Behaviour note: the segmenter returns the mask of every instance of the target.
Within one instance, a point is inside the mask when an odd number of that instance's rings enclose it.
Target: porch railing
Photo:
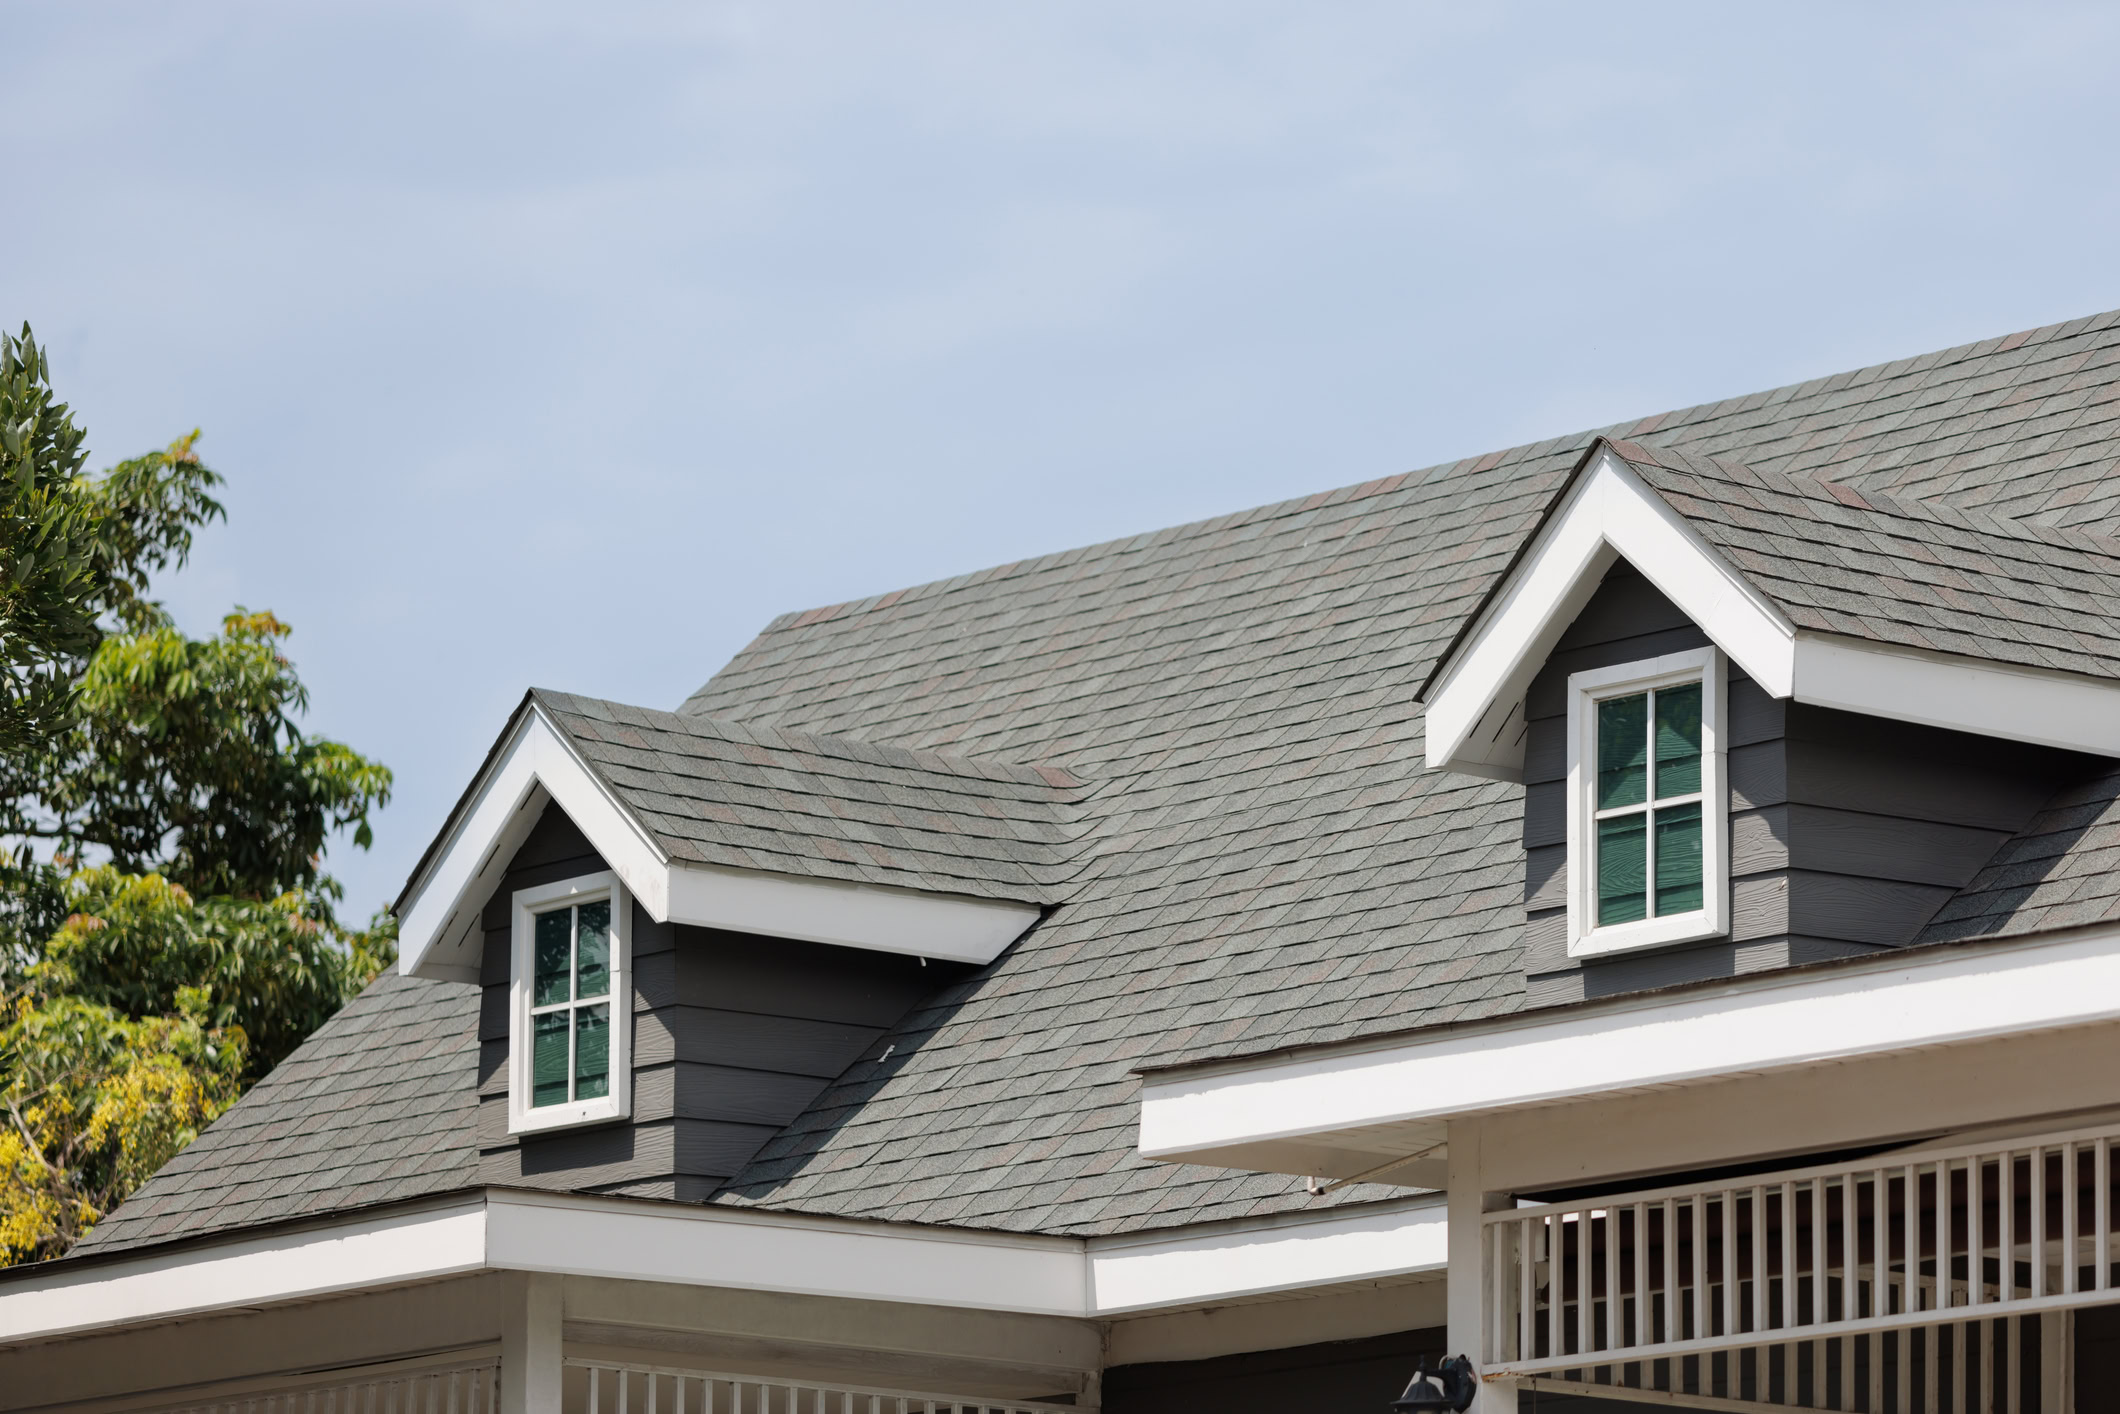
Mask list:
[[[2015,1408],[2036,1355],[2039,1313],[2120,1300],[2115,1284],[2114,1126],[1931,1150],[1754,1176],[1701,1187],[1667,1188],[1494,1212],[1484,1220],[1488,1374],[1532,1384],[1692,1390],[1697,1402],[1714,1386],[1759,1403],[1843,1410]]]
[[[564,1362],[563,1414],[1085,1414],[1082,1406],[962,1393],[947,1394],[610,1361],[570,1357]]]
[[[498,1360],[488,1359],[440,1368],[390,1369],[347,1376],[319,1376],[281,1388],[224,1393],[186,1403],[159,1406],[154,1414],[497,1414],[499,1407]]]

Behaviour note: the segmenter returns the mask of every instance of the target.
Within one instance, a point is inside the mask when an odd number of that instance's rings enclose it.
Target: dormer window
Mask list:
[[[510,1048],[510,1133],[523,1133],[619,1119],[628,1116],[630,1010],[628,897],[613,873],[601,873],[514,892]]]
[[[1702,940],[1726,933],[1729,865],[1723,719],[1724,663],[1717,649],[1705,648],[1570,675],[1568,705],[1568,786],[1569,952],[1583,956]]]

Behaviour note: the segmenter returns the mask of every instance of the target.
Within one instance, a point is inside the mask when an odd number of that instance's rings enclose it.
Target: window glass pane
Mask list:
[[[574,1014],[577,1020],[575,1073],[576,1077],[575,1095],[578,1100],[605,1096],[609,1091],[609,1004],[580,1007]]]
[[[1641,803],[1645,799],[1648,704],[1647,693],[1599,702],[1597,710],[1597,809]]]
[[[532,1107],[564,1103],[568,1097],[568,1037],[570,1012],[554,1011],[532,1017]]]
[[[1639,920],[1645,916],[1646,834],[1647,815],[1640,812],[1597,821],[1598,926]]]
[[[533,1004],[540,1006],[569,1000],[570,953],[572,909],[563,908],[535,916],[534,945],[535,968]]]
[[[1696,793],[1701,789],[1701,734],[1702,688],[1698,683],[1661,690],[1656,693],[1656,794],[1658,798]]]
[[[1659,916],[1700,910],[1704,905],[1701,806],[1697,802],[1656,811],[1656,911]]]
[[[609,993],[609,944],[610,904],[607,900],[583,904],[577,909],[579,919],[577,949],[578,984],[576,994],[578,998],[600,997]]]

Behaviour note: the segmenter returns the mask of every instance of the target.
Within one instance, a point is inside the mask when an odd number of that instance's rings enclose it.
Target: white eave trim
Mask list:
[[[1616,559],[1624,558],[1655,585],[1749,676],[1773,696],[1893,719],[2108,756],[2120,756],[2120,682],[1799,630],[1610,449],[1601,447],[1439,676],[1426,708],[1427,763],[1434,768],[1511,780],[1521,777],[1524,722],[1522,704],[1527,687]]]
[[[575,1195],[491,1190],[440,1205],[103,1260],[21,1270],[0,1279],[0,1345],[493,1270],[527,1271],[1093,1319],[1218,1304],[1241,1297],[1441,1273],[1447,1260],[1441,1196],[1091,1240],[836,1219]]]
[[[1794,627],[1609,449],[1601,448],[1451,660],[1429,699],[1426,714],[1427,757],[1429,766],[1513,779],[1522,771],[1522,699],[1532,680],[1616,559],[1624,557],[1695,622],[1717,646],[1773,695],[1788,697],[1794,680]]]
[[[1362,1146],[1364,1131],[1863,1058],[2120,1020],[2120,928],[2106,927],[2070,935],[1933,948],[1773,979],[1756,977],[1713,989],[1462,1028],[1393,1043],[1150,1076],[1143,1088],[1140,1151],[1147,1158],[1276,1171],[1276,1156]]]
[[[559,805],[653,920],[978,964],[990,962],[1041,916],[1037,905],[696,865],[673,860],[614,797],[534,701],[519,717],[410,891],[400,930],[401,972],[438,980],[476,981],[484,942],[479,914],[549,799]]]

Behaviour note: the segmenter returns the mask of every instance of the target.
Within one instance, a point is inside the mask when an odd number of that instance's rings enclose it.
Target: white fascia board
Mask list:
[[[0,1344],[389,1287],[483,1270],[509,1270],[1080,1318],[1212,1305],[1235,1298],[1440,1272],[1445,1260],[1442,1200],[1425,1198],[1093,1241],[511,1190],[489,1190],[447,1204],[110,1259],[7,1274],[0,1282]]]
[[[483,1202],[473,1199],[438,1210],[428,1209],[107,1262],[71,1264],[0,1283],[0,1344],[134,1323],[309,1298],[476,1271],[485,1265],[486,1216]]]
[[[1041,917],[1037,905],[693,865],[673,860],[618,801],[534,702],[518,721],[414,888],[400,928],[400,971],[436,980],[477,981],[483,941],[479,915],[548,798],[559,805],[653,920],[979,964],[990,962]]]
[[[489,1195],[489,1250],[492,1266],[508,1269],[1067,1316],[1085,1315],[1082,1245],[1077,1240],[790,1216],[497,1190]]]
[[[1270,1158],[1291,1141],[1381,1144],[1376,1126],[1434,1127],[1451,1118],[1904,1052],[2120,1019],[2120,929],[2107,928],[2058,937],[1929,949],[1774,979],[1754,977],[1708,991],[1471,1027],[1394,1043],[1149,1077],[1143,1089],[1140,1149],[1144,1157],[1277,1171]]]
[[[1091,1308],[1100,1317],[1192,1306],[1359,1281],[1376,1281],[1444,1271],[1447,1265],[1446,1212],[1442,1194],[1402,1203],[1360,1206],[1212,1228],[1090,1240],[1088,1255]]]
[[[680,923],[983,965],[993,960],[1041,916],[1035,905],[698,866],[673,866],[669,876],[668,920]]]
[[[1793,625],[1608,449],[1602,449],[1546,525],[1445,671],[1425,711],[1429,766],[1509,779],[1521,766],[1521,739],[1500,727],[1482,732],[1482,723],[1514,720],[1524,693],[1562,634],[1587,602],[1616,558],[1624,557],[1695,622],[1710,639],[1774,696],[1787,696],[1793,679]]]
[[[1932,653],[1860,640],[1802,632],[1795,639],[1794,698],[1800,702],[2018,741],[2120,757],[2120,682]]]

